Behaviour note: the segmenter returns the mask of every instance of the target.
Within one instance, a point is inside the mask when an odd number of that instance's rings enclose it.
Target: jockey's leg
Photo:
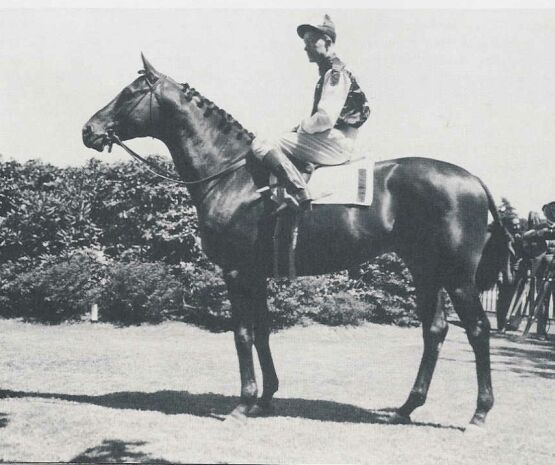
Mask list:
[[[311,134],[302,132],[298,133],[291,132],[282,134],[276,143],[277,147],[288,157],[317,165],[324,165],[329,166],[342,164],[350,160],[353,152],[353,142],[342,135],[337,129],[320,133]]]
[[[308,207],[311,199],[305,180],[291,161],[278,149],[257,138],[253,141],[252,147],[254,156],[261,161],[263,165],[273,173],[285,187],[288,192],[302,208]]]

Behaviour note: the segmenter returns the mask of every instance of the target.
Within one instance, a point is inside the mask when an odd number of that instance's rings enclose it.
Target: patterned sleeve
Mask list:
[[[319,133],[334,127],[340,115],[350,90],[351,80],[346,71],[332,69],[328,70],[324,78],[322,93],[316,113],[313,115],[304,119],[300,125],[301,130],[308,133]]]

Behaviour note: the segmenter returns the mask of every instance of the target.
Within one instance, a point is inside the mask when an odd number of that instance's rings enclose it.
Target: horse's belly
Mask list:
[[[308,275],[323,274],[346,269],[368,260],[388,249],[388,232],[384,229],[383,224],[368,208],[362,207],[330,206],[315,207],[311,214],[306,214],[300,222],[297,246],[295,256],[295,267],[298,275]]]

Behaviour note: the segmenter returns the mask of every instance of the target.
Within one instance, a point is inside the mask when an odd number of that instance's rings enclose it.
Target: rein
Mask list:
[[[118,145],[124,149],[130,156],[143,163],[148,171],[157,176],[165,180],[184,185],[195,185],[204,183],[234,171],[238,169],[246,164],[246,157],[244,154],[223,170],[217,173],[201,179],[192,181],[185,181],[178,179],[169,177],[162,174],[158,173],[152,163],[134,151],[122,142],[117,135],[112,134],[107,136],[110,138],[110,142]]]
[[[185,181],[167,176],[156,171],[156,167],[145,158],[138,154],[125,144],[121,140],[115,133],[114,128],[109,128],[106,137],[108,141],[109,152],[111,152],[113,144],[119,145],[133,158],[143,163],[146,167],[147,171],[165,180],[182,185],[198,185],[212,180],[229,173],[235,171],[246,164],[246,154],[243,154],[235,160],[223,170],[214,174],[198,180],[190,181]],[[148,94],[143,95],[137,102],[127,113],[131,113],[146,96],[150,94],[150,103],[149,107],[150,113],[150,125],[153,126],[152,115],[152,100],[155,95],[154,93],[158,84],[166,78],[165,74],[157,80],[154,84],[150,82],[145,73],[144,77],[149,89]]]

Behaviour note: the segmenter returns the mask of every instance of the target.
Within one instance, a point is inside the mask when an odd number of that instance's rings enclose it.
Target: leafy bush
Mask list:
[[[415,291],[410,273],[400,258],[395,253],[387,253],[364,265],[361,270],[361,277],[356,281],[351,281],[349,287],[362,300],[374,306],[374,315],[372,321],[381,323],[394,324],[402,326],[415,326],[419,324],[416,312],[416,304]]]
[[[199,259],[201,255],[196,224],[195,212],[186,189],[160,180],[147,171],[143,166],[129,162],[110,165],[92,159],[86,166],[78,168],[58,168],[35,160],[20,164],[16,162],[0,162],[0,178],[4,181],[0,187],[0,261],[16,260],[22,257],[37,257],[43,254],[56,254],[76,248],[87,247],[102,247],[115,258],[125,251],[129,258],[132,250],[135,259],[146,261],[162,260],[172,263]],[[160,157],[149,157],[150,162],[159,166],[160,172],[172,170],[170,163]]]
[[[179,313],[183,307],[183,292],[182,285],[171,273],[170,268],[162,263],[151,263],[132,262],[128,263],[117,263],[108,270],[104,284],[98,291],[97,300],[103,320],[125,324],[156,323],[172,317]]]
[[[122,162],[109,165],[91,161],[86,169],[90,178],[94,179],[95,195],[92,200],[90,220],[104,231],[100,242],[113,257],[133,251],[137,260],[150,261],[162,260],[175,264],[184,261],[198,260],[201,256],[199,243],[195,210],[185,187],[164,181],[154,176],[142,165],[130,162]],[[147,159],[161,172],[172,172],[172,163],[157,156],[151,156]]]
[[[318,307],[318,302],[322,289],[325,285],[325,277],[317,276],[319,277],[304,277],[291,281],[287,279],[278,279],[269,281],[268,296],[269,311],[271,318],[271,324],[273,328],[282,328],[291,326],[297,324],[305,324],[312,320],[312,316]]]
[[[219,270],[216,266],[204,260],[201,264],[183,263],[179,266],[178,275],[184,289],[184,302],[183,319],[187,321],[214,331],[232,330],[231,305],[227,296],[227,288]]]
[[[26,266],[21,263],[8,262],[0,267],[0,315],[7,317],[20,317],[29,320],[52,323],[58,323],[65,320],[77,320],[87,313],[91,303],[94,299],[103,266],[93,255],[85,253],[77,253],[68,257],[50,256],[42,256],[40,262],[36,268],[28,271],[19,272],[20,268]]]
[[[0,314],[38,318],[48,321],[78,318],[85,310],[85,300],[97,295],[102,297],[102,319],[131,323],[176,318],[217,330],[231,328],[231,315],[225,285],[216,267],[207,262],[200,249],[195,211],[185,187],[159,180],[139,164],[128,162],[109,164],[94,160],[79,168],[60,168],[37,161],[21,163],[0,161],[0,254]],[[416,324],[414,291],[410,275],[401,260],[393,254],[387,254],[360,268],[357,279],[349,279],[347,273],[269,282],[269,304],[273,327],[277,328],[317,321],[327,324],[353,324],[365,321],[406,325]],[[152,155],[149,159],[160,171],[172,173],[171,161]],[[84,279],[87,272],[94,272],[89,280]]]
[[[402,326],[414,326],[420,324],[415,312],[414,289],[411,285],[411,279],[401,260],[393,255],[383,260],[394,263],[393,268],[384,272],[383,263],[365,265],[365,272],[358,281],[349,279],[347,272],[338,273],[322,276],[300,278],[294,281],[282,280],[271,282],[269,287],[270,309],[273,321],[273,327],[278,328],[307,323],[313,321],[328,325],[356,325],[368,322],[394,324]],[[375,288],[365,282],[373,280],[385,281],[385,286],[402,287],[402,292],[397,289],[385,290],[381,287]],[[400,267],[407,275],[401,276],[395,273],[395,267]],[[399,281],[392,284],[394,278]],[[389,272],[395,276],[388,277]]]
[[[340,292],[333,295],[328,295],[323,298],[318,311],[313,314],[314,321],[331,326],[350,325],[359,325],[362,323],[375,320],[375,307],[360,300],[352,294],[347,292]]]
[[[91,207],[90,198],[94,191],[90,189],[83,189],[82,183],[75,179],[75,173],[69,169],[64,170],[35,162],[28,162],[23,165],[12,163],[2,165],[0,176],[7,176],[6,182],[0,190],[0,261],[15,260],[24,257],[36,257],[46,254],[55,255],[72,249],[97,245],[101,231],[90,219]]]

